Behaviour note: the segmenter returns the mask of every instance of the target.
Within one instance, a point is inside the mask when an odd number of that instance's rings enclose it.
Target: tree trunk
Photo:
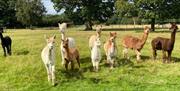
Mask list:
[[[92,25],[93,25],[91,21],[89,21],[85,23],[85,30],[92,30]]]
[[[134,16],[133,18],[134,26],[134,31],[135,29],[136,21]]]
[[[155,18],[151,18],[151,30],[154,31],[155,31]]]

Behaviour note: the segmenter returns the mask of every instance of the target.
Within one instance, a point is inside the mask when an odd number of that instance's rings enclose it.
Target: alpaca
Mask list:
[[[10,56],[11,54],[11,47],[12,41],[10,37],[8,36],[3,37],[2,32],[3,34],[3,28],[0,28],[0,32],[1,44],[4,52],[4,56],[6,56],[6,51]]]
[[[63,24],[58,23],[59,27],[59,31],[61,32],[61,39],[65,40],[66,39],[65,32],[67,28],[67,23],[61,23]],[[62,58],[62,64],[64,67],[65,63],[64,57],[65,53],[65,48],[64,50],[63,45],[61,41],[60,49]],[[67,37],[69,41],[68,42],[69,48],[75,48],[75,40],[73,38],[69,37]]]
[[[170,39],[161,37],[157,37],[153,39],[151,43],[153,52],[153,57],[155,61],[157,55],[156,51],[158,50],[162,50],[163,54],[163,61],[165,64],[166,60],[166,51],[168,54],[168,62],[172,61],[171,60],[171,54],[174,47],[175,40],[176,32],[178,28],[176,25],[177,24],[171,24],[170,30],[172,30],[171,33],[171,38]]]
[[[99,69],[99,63],[101,59],[101,55],[100,46],[101,45],[100,38],[96,38],[96,41],[95,39],[94,44],[91,50],[91,59],[93,66],[94,71],[96,71],[96,73]]]
[[[76,59],[79,67],[80,69],[80,58],[79,51],[75,48],[69,48],[69,39],[68,38],[64,40],[62,39],[63,48],[65,49],[65,53],[64,51],[65,55],[64,53],[65,67],[67,71],[68,69],[68,64],[71,63],[71,68],[73,71],[74,67],[74,62]]]
[[[49,82],[52,82],[52,85],[55,85],[55,55],[54,46],[55,40],[55,36],[48,38],[46,38],[47,44],[44,48],[41,53],[42,60],[45,65],[47,71],[48,79]]]
[[[94,45],[94,41],[95,42],[97,38],[100,38],[102,29],[102,27],[103,26],[100,25],[96,26],[96,35],[92,35],[89,39],[89,46],[91,50]]]
[[[146,42],[146,40],[147,40],[150,29],[150,28],[146,26],[144,29],[144,33],[141,39],[137,38],[138,37],[129,36],[125,36],[123,39],[123,43],[122,41],[124,49],[123,51],[123,55],[126,59],[127,58],[128,50],[128,48],[135,50],[137,60],[138,60],[142,59],[140,57],[141,53],[140,52]]]
[[[107,63],[110,63],[111,69],[112,69],[114,65],[114,62],[117,52],[116,40],[115,42],[117,33],[116,32],[112,33],[110,31],[110,37],[109,38],[104,45],[104,49],[106,54],[107,60],[106,64]]]

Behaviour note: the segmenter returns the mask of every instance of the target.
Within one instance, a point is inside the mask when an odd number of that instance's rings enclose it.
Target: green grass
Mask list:
[[[98,73],[91,72],[91,68],[92,66],[90,58],[90,52],[88,48],[88,37],[96,32],[86,31],[81,31],[76,28],[72,28],[68,31],[67,35],[75,38],[77,47],[80,51],[81,63],[81,72],[72,71],[66,72],[64,68],[61,66],[60,45],[60,33],[56,30],[20,30],[14,30],[8,31],[3,35],[10,35],[13,41],[12,50],[13,56],[3,57],[3,51],[0,46],[0,90],[3,91],[50,91],[121,91],[119,90],[126,91],[136,90],[145,91],[178,91],[180,88],[180,47],[180,32],[177,33],[175,46],[172,55],[174,61],[176,61],[175,63],[163,64],[161,58],[162,53],[158,51],[158,60],[152,62],[151,41],[153,37],[159,36],[166,37],[170,38],[170,32],[158,32],[150,33],[147,41],[142,51],[142,62],[138,63],[136,61],[135,55],[134,51],[130,50],[129,49],[130,61],[126,62],[122,57],[122,48],[121,41],[123,36],[130,34],[138,37],[142,35],[142,31],[134,32],[136,31],[117,31],[118,35],[117,37],[118,53],[117,67],[111,72],[108,67],[104,65],[105,60],[105,56],[101,59],[100,70]],[[41,51],[46,44],[44,37],[44,34],[51,36],[55,33],[57,37],[55,46],[56,50],[56,76],[58,85],[54,87],[47,81],[47,76],[45,68],[40,56]],[[102,43],[108,38],[109,31],[102,31]],[[103,46],[102,48],[102,54],[104,55]]]

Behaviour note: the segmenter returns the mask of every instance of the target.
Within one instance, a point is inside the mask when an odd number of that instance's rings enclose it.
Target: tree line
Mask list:
[[[180,0],[50,0],[54,3],[54,7],[57,12],[61,11],[63,9],[65,10],[63,14],[57,15],[48,15],[46,14],[46,10],[41,1],[42,0],[0,0],[0,26],[11,27],[28,27],[37,26],[41,27],[52,26],[56,26],[58,22],[73,22],[73,24],[78,24],[82,25],[83,23],[86,27],[85,31],[86,30],[91,30],[93,24],[103,23],[110,24],[114,23],[118,23],[118,21],[124,21],[127,19],[132,19],[132,20],[134,24],[138,23],[136,19],[147,19],[151,25],[151,27],[154,31],[154,25],[158,22],[156,21],[161,21],[169,19],[175,19],[175,20],[180,18],[180,9],[179,4],[180,6]]]

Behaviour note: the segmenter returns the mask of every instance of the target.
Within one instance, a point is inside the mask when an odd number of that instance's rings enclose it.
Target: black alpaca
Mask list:
[[[1,44],[4,52],[4,56],[6,56],[6,50],[8,54],[11,55],[11,45],[12,41],[10,37],[8,36],[3,37],[2,32],[3,34],[3,28],[0,28],[0,34]]]

